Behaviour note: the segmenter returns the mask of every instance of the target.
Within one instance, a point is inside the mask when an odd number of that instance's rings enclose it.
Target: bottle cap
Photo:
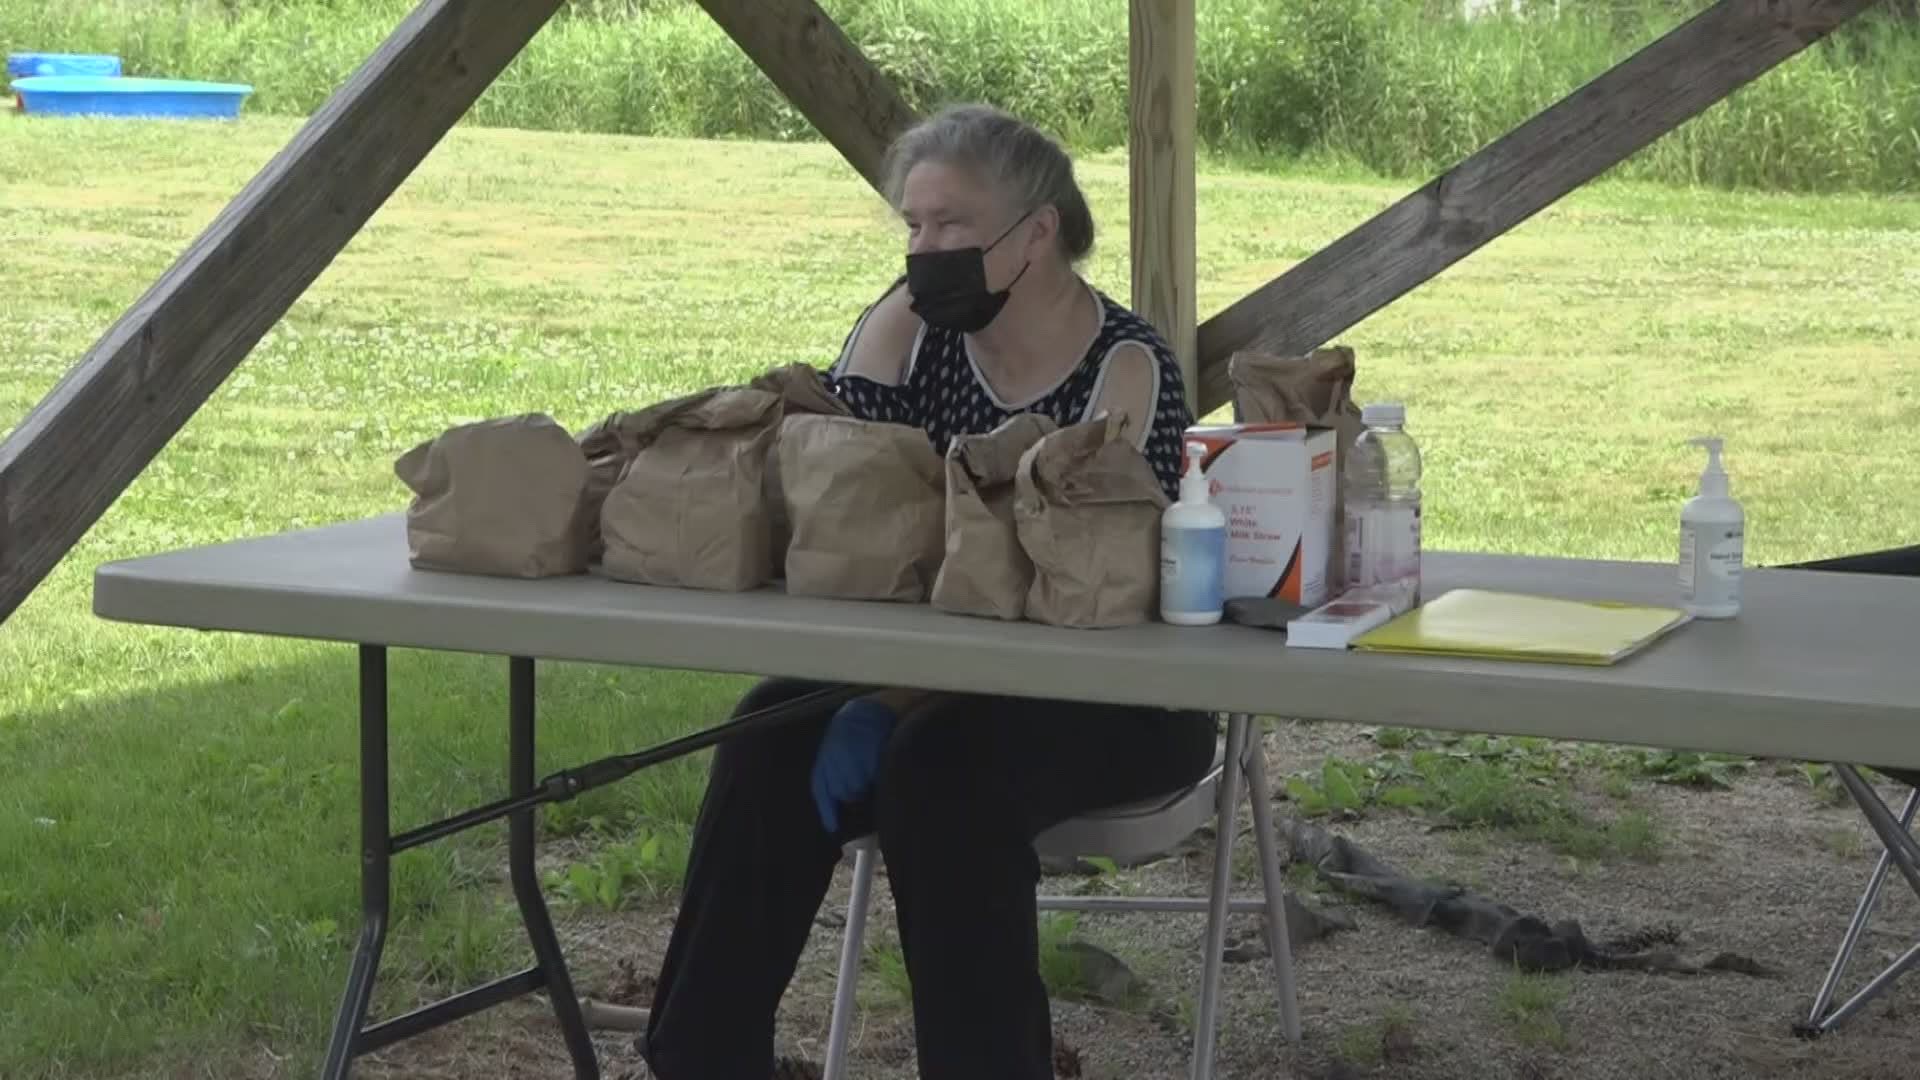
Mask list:
[[[1703,447],[1708,451],[1708,462],[1700,477],[1698,494],[1706,496],[1725,497],[1729,490],[1729,480],[1723,468],[1721,458],[1723,439],[1717,436],[1703,436],[1688,440],[1689,445]]]
[[[1185,443],[1186,457],[1186,467],[1181,477],[1179,495],[1179,503],[1207,503],[1210,494],[1208,482],[1204,474],[1203,464],[1207,448],[1204,442],[1192,441]]]
[[[1392,402],[1380,402],[1366,404],[1362,410],[1362,423],[1369,426],[1382,425],[1405,425],[1405,408],[1402,403]]]

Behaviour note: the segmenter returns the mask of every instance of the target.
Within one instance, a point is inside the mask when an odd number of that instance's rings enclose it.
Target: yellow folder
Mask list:
[[[1691,619],[1682,609],[1601,601],[1582,601],[1477,589],[1454,589],[1361,636],[1352,643],[1356,649],[1383,652],[1438,654],[1602,666],[1614,664]]]

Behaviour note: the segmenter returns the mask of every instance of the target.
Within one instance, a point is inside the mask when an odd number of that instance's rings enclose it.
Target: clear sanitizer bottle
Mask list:
[[[1701,437],[1690,440],[1688,444],[1705,448],[1710,458],[1700,477],[1697,495],[1684,503],[1680,523],[1679,582],[1686,611],[1703,618],[1729,618],[1738,614],[1741,604],[1741,573],[1744,555],[1744,512],[1740,504],[1729,495],[1729,481],[1721,460],[1723,441],[1720,437]]]
[[[1210,501],[1209,485],[1202,469],[1206,447],[1202,442],[1186,443],[1186,466],[1179,485],[1179,499],[1164,512],[1161,527],[1161,567],[1160,606],[1162,620],[1172,625],[1195,626],[1219,623],[1224,609],[1223,586],[1226,539],[1226,515]]]

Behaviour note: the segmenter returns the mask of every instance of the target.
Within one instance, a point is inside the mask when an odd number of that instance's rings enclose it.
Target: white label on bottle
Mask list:
[[[1679,564],[1680,586],[1685,597],[1708,603],[1720,603],[1737,599],[1744,553],[1744,528],[1737,525],[1702,524],[1683,528]]]
[[[1223,608],[1222,579],[1225,563],[1226,528],[1222,527],[1206,528],[1180,528],[1162,527],[1160,608],[1165,612],[1194,613],[1218,612]]]
[[[1346,520],[1347,586],[1360,587],[1417,578],[1420,570],[1421,519],[1418,506],[1381,505],[1354,507],[1350,505]]]
[[[1714,542],[1708,554],[1708,569],[1717,577],[1737,583],[1742,570],[1744,531],[1740,526],[1713,529]]]

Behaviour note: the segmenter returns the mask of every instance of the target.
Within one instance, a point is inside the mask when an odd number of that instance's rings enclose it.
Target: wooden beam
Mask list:
[[[557,9],[563,0],[480,3],[469,0],[424,0],[201,234],[186,252],[120,318],[0,446],[0,621],[4,621],[203,403]]]
[[[889,82],[813,0],[699,0],[700,4],[809,121],[877,191],[881,186],[882,157],[891,140],[919,118]]]
[[[1202,410],[1210,410],[1232,399],[1226,360],[1239,348],[1298,354],[1319,346],[1832,31],[1876,0],[1722,0],[1203,324],[1198,331]]]
[[[1130,0],[1130,217],[1133,309],[1155,327],[1169,343],[1181,368],[1190,403],[1197,395],[1195,269],[1195,0]]]

